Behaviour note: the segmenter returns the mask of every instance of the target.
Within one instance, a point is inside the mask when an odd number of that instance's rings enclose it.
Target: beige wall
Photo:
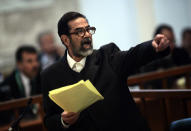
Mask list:
[[[147,1],[140,0],[137,0],[135,1],[136,11],[137,14],[136,15],[138,30],[139,30],[138,33],[140,41],[146,41],[151,39],[153,34],[153,30],[154,30],[156,25],[154,11],[153,0],[145,0]]]
[[[14,55],[15,51],[19,45],[26,43],[27,44],[32,44],[36,46],[37,47],[36,41],[36,37],[38,33],[44,30],[51,30],[54,32],[57,42],[60,46],[61,45],[60,41],[57,35],[57,22],[58,20],[65,12],[70,11],[78,11],[78,1],[76,0],[53,0],[52,4],[44,6],[45,7],[40,7],[25,9],[14,9],[6,11],[0,11],[0,72],[6,72],[11,70],[14,66]]]

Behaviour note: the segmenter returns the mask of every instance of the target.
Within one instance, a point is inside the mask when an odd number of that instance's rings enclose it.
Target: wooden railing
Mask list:
[[[141,112],[148,122],[149,125],[152,131],[168,131],[169,125],[172,121],[187,117],[191,117],[191,89],[186,89],[182,90],[147,90],[131,91],[131,93],[136,103],[140,109]],[[38,130],[46,130],[43,125],[43,118],[44,114],[42,106],[42,96],[40,95],[38,96],[34,96],[32,97],[33,101],[32,102],[33,104],[37,103],[40,105],[39,112],[38,111],[39,116],[38,119],[34,119],[29,121],[22,121],[20,122],[20,126],[22,129],[22,131],[27,130],[27,131]],[[10,110],[15,110],[15,114],[17,120],[18,116],[18,112],[19,108],[24,107],[26,106],[29,99],[30,98],[21,98],[23,99],[18,99],[0,103],[0,113],[1,111]],[[9,126],[10,126],[10,123],[6,125],[1,127],[0,126],[0,131],[7,131]]]
[[[151,131],[167,131],[169,130],[169,126],[172,121],[188,117],[191,117],[191,89],[186,89],[182,90],[180,89],[172,90],[174,89],[166,90],[150,90],[142,89],[135,91],[131,91],[131,93],[142,114],[146,119],[151,129]]]
[[[190,79],[191,69],[191,65],[184,65],[186,66],[176,67],[164,70],[160,70],[153,72],[146,73],[138,75],[132,76],[128,78],[127,83],[129,86],[134,85],[140,85],[138,86],[142,89],[144,89],[144,83],[150,81],[158,79],[161,79],[162,81],[162,89],[168,89],[167,82],[168,78],[171,77],[179,75],[183,75],[186,79],[186,87],[187,89],[191,88]]]
[[[43,123],[43,118],[44,114],[42,106],[42,95],[37,95],[39,96],[32,96],[32,104],[37,104],[39,108],[38,110],[37,117],[34,119],[28,120],[24,120],[20,122],[19,127],[23,130],[21,131],[28,130],[26,131],[39,130],[45,130]],[[0,103],[0,112],[8,110],[13,110],[14,112],[14,118],[17,120],[20,114],[19,113],[20,109],[26,107],[27,104],[30,98],[19,98],[21,99],[16,99],[3,102]],[[8,123],[8,124],[1,126],[0,127],[0,131],[7,131],[11,124],[12,123]]]

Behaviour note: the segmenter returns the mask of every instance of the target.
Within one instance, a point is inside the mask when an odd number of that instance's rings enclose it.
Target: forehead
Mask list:
[[[168,37],[174,37],[174,36],[173,32],[167,29],[163,29],[161,33],[167,36]]]
[[[23,60],[24,59],[29,59],[38,57],[37,56],[37,54],[36,53],[28,52],[23,52],[22,55]]]
[[[168,29],[164,28],[164,30],[163,28],[161,32],[164,33],[170,33],[168,34],[172,33],[172,31]]]
[[[52,38],[53,37],[52,34],[48,33],[43,35],[42,34],[41,39]]]
[[[78,18],[73,20],[68,23],[69,27],[72,29],[78,28],[85,27],[89,25],[86,19],[82,17],[80,17]]]
[[[49,40],[54,40],[54,38],[52,34],[46,34],[44,35],[40,38],[41,43],[42,42]]]

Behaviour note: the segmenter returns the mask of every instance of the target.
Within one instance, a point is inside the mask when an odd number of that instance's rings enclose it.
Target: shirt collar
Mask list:
[[[23,82],[25,83],[29,83],[30,81],[30,80],[25,74],[20,71],[20,75]]]
[[[24,86],[25,96],[28,97],[30,96],[32,86],[31,88],[30,84],[30,80],[24,73],[20,72],[20,74],[23,86]]]
[[[73,69],[74,65],[74,64],[79,63],[83,68],[85,66],[86,58],[85,56],[81,61],[77,62],[69,55],[68,50],[67,52],[67,61],[71,69]]]

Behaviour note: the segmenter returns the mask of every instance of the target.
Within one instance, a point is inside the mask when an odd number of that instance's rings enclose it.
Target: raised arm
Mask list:
[[[163,35],[159,35],[161,34],[157,35],[156,35],[154,39],[152,41],[148,41],[140,44],[134,47],[127,51],[120,51],[116,45],[113,45],[113,49],[114,48],[110,56],[110,60],[113,68],[118,74],[125,78],[129,77],[128,76],[133,74],[136,73],[139,68],[144,65],[150,62],[159,58],[161,58],[169,54],[170,51],[169,48],[167,48],[169,45],[169,40]]]

